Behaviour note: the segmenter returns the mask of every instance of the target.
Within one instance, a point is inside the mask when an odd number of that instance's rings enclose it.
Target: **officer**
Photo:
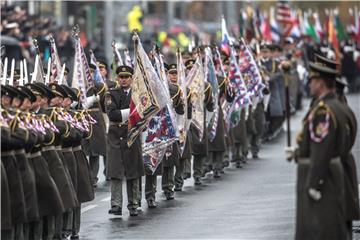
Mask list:
[[[343,159],[346,159],[349,154],[351,143],[351,135],[349,129],[356,129],[352,122],[342,104],[336,97],[335,92],[335,79],[338,72],[334,69],[329,68],[320,63],[311,63],[310,61],[309,66],[311,71],[309,77],[311,93],[315,100],[305,117],[303,122],[304,126],[297,138],[298,147],[295,151],[293,147],[287,147],[286,150],[287,159],[295,158],[298,164],[297,203],[297,214],[296,239],[348,239],[346,220],[346,207],[344,173]]]
[[[106,168],[106,127],[105,120],[103,114],[104,108],[101,104],[104,95],[106,91],[106,85],[103,83],[98,83],[94,82],[94,87],[90,87],[87,91],[87,98],[86,105],[84,107],[91,116],[98,124],[93,125],[91,130],[92,134],[87,138],[83,139],[83,143],[82,146],[87,156],[89,156],[89,160],[92,174],[93,187],[97,187],[99,167],[99,155],[103,156],[105,168]],[[90,68],[92,73],[96,70],[96,66],[90,64]],[[106,174],[106,170],[104,169],[104,174]]]
[[[358,189],[358,181],[356,167],[356,163],[353,155],[350,151],[347,157],[341,159],[343,164],[345,179],[344,178],[345,184],[346,212],[346,222],[348,237],[348,239],[352,239],[352,221],[359,220],[360,216],[359,202]],[[348,117],[351,121],[349,132],[350,134],[350,144],[348,147],[350,150],[354,144],[356,139],[357,127],[357,123],[355,115],[351,108],[347,105],[347,101],[343,90],[347,85],[347,81],[339,77],[339,74],[336,78],[335,88],[338,100],[342,103]],[[340,69],[340,63],[316,54],[315,57],[315,61],[322,64],[332,69]]]
[[[144,166],[142,158],[141,141],[139,136],[129,148],[127,143],[128,139],[128,120],[130,112],[131,88],[133,69],[127,66],[119,66],[116,71],[117,77],[120,87],[118,88],[109,89],[105,95],[105,109],[109,119],[108,146],[107,154],[108,158],[107,165],[107,177],[111,179],[111,209],[109,210],[109,214],[122,215],[122,204],[123,200],[122,189],[122,180],[126,178],[127,193],[128,199],[128,203],[127,207],[131,216],[137,216],[138,212],[137,209],[140,197],[139,194],[139,183],[138,179],[144,175]]]

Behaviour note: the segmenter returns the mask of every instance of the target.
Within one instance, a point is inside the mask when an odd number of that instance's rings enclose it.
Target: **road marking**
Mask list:
[[[111,197],[110,196],[103,199],[99,201],[101,202],[106,202],[110,201]]]
[[[92,209],[98,206],[99,205],[89,205],[81,209],[81,213],[83,213]]]

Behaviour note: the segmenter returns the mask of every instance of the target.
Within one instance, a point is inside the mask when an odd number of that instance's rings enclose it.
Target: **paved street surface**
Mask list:
[[[295,226],[295,200],[296,164],[285,161],[284,148],[286,139],[283,133],[278,139],[263,146],[259,160],[250,159],[243,169],[237,169],[233,166],[226,169],[226,174],[219,180],[213,179],[211,175],[207,175],[203,185],[194,187],[192,180],[186,180],[183,192],[176,193],[174,201],[166,201],[161,192],[160,176],[159,178],[157,199],[160,206],[156,209],[148,209],[143,196],[143,212],[138,217],[130,218],[127,209],[123,208],[123,217],[115,217],[107,213],[110,206],[109,184],[105,182],[102,175],[99,186],[96,190],[96,199],[82,206],[82,223],[80,235],[82,239],[198,239],[232,239],[253,240],[257,239],[276,240],[288,240],[294,238]],[[300,123],[305,113],[305,109],[292,118],[292,132],[293,140],[300,127]],[[348,100],[360,120],[360,110],[359,95],[350,95]],[[357,161],[359,173],[360,145],[359,137],[354,151]],[[308,106],[307,100],[303,106]],[[123,203],[126,207],[126,198]],[[360,239],[356,234],[355,239]]]

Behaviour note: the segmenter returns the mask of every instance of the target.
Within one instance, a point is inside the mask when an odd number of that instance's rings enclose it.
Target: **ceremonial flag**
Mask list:
[[[323,32],[320,21],[319,15],[316,11],[313,15],[315,22],[315,29],[317,36],[318,42],[323,39]]]
[[[332,13],[330,13],[328,25],[329,32],[328,33],[329,36],[328,37],[329,42],[333,47],[337,56],[339,56],[339,44],[337,36],[337,34],[334,21],[335,21],[334,17]]]
[[[309,24],[308,15],[305,11],[304,16],[304,27],[307,35],[311,36],[311,37],[315,42],[319,43],[320,41],[320,40],[317,35],[314,27],[310,22]]]
[[[74,60],[73,75],[71,88],[76,88],[80,90],[80,103],[83,107],[84,106],[86,102],[86,93],[87,95],[86,86],[86,79],[82,60],[82,56],[81,43],[79,38],[75,38],[75,55]]]
[[[292,11],[291,15],[292,17],[292,26],[289,32],[291,32],[287,35],[289,35],[293,38],[297,39],[300,38],[301,35],[300,24],[299,18],[300,12]]]
[[[98,83],[104,83],[104,80],[100,72],[100,70],[97,64],[97,61],[95,56],[92,50],[89,51],[90,55],[90,63],[95,66],[95,70],[93,80]]]
[[[226,23],[224,16],[222,16],[222,26],[221,24],[222,34],[221,51],[227,56],[231,55],[230,54],[230,47],[232,44],[230,37],[227,30]]]
[[[186,82],[187,87],[189,88],[192,94],[193,111],[192,114],[192,123],[198,133],[199,139],[201,140],[203,136],[204,126],[204,95],[205,85],[204,80],[205,78],[203,68],[200,57],[198,56],[196,61],[192,68],[188,74]]]
[[[143,130],[154,115],[168,103],[166,94],[160,79],[150,61],[139,39],[136,34],[136,62],[131,89],[132,93],[131,92],[130,113],[128,127],[129,127],[128,136],[128,146],[131,146],[134,141]]]
[[[85,75],[85,81],[86,87],[94,87],[93,79],[92,78],[89,65],[87,59],[82,45],[80,41],[81,59],[83,71]]]
[[[205,48],[205,76],[212,89],[212,96],[214,100],[214,110],[215,111],[211,112],[206,111],[207,115],[207,119],[209,119],[209,124],[208,122],[207,128],[209,132],[209,139],[211,142],[215,139],[217,126],[218,125],[219,111],[218,101],[219,97],[219,90],[218,81],[215,72],[215,67],[213,61],[213,56],[210,47],[206,47],[208,48]]]
[[[230,56],[230,76],[229,74],[230,81],[234,89],[235,98],[228,109],[227,110],[228,114],[227,118],[228,116],[227,122],[229,123],[229,127],[231,128],[236,126],[239,122],[240,121],[240,117],[241,109],[246,107],[250,102],[249,96],[247,92],[247,88],[243,78],[240,71],[235,55],[235,51],[232,47],[231,49]]]
[[[183,61],[182,56],[179,49],[178,48],[177,55],[177,73],[178,80],[177,82],[182,92],[183,93],[181,97],[184,104],[184,115],[176,114],[176,120],[178,127],[179,132],[180,152],[182,156],[182,154],[185,148],[186,139],[187,137],[187,133],[189,129],[191,121],[188,117],[188,103],[187,99],[188,93],[189,95],[188,90],[186,86],[186,68]]]
[[[143,158],[146,169],[154,173],[158,166],[162,160],[168,146],[172,145],[173,142],[178,140],[179,133],[178,132],[174,114],[171,105],[170,93],[169,92],[168,83],[162,61],[160,53],[158,55],[154,50],[154,57],[156,70],[160,78],[159,84],[163,84],[163,92],[166,96],[168,103],[165,107],[152,117],[150,121],[147,126],[146,130],[143,137]]]
[[[51,64],[51,78],[50,82],[57,81],[55,82],[59,82],[60,80],[60,75],[62,66],[57,50],[56,44],[54,39],[51,35],[50,38],[50,42]]]
[[[336,28],[337,38],[339,42],[345,41],[348,37],[345,29],[341,21],[339,16],[339,12],[337,10],[333,13],[335,13],[335,23],[334,21]]]
[[[276,20],[275,19],[275,10],[272,6],[270,9],[270,25],[272,41],[275,42],[280,42],[280,37],[281,35],[280,28]]]
[[[31,83],[39,82],[44,83],[44,74],[43,69],[41,64],[41,60],[39,56],[40,55],[36,55],[35,60],[34,73],[33,71],[32,76]]]
[[[271,28],[269,18],[265,13],[265,15],[262,20],[261,27],[262,38],[267,42],[272,42]]]
[[[277,3],[276,20],[281,23],[286,24],[292,24],[291,11],[290,6],[288,2],[289,1],[278,1]]]

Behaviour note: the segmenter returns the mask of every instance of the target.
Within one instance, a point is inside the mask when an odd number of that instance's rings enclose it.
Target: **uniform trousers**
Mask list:
[[[203,167],[204,157],[200,155],[192,155],[194,156],[193,169],[193,177],[196,178],[201,178],[203,174]]]
[[[127,208],[130,209],[135,209],[138,207],[139,197],[139,180],[140,179],[136,178],[134,179],[126,180],[127,195],[128,199],[128,203]],[[111,206],[117,206],[122,207],[123,201],[122,184],[122,180],[120,179],[116,179],[112,178],[111,181]]]
[[[163,190],[165,194],[170,193],[172,193],[174,188],[174,167],[163,167],[162,182],[162,190]]]
[[[145,178],[145,197],[147,201],[154,200],[155,202],[155,197],[157,185],[157,175],[153,174],[155,175],[146,175]]]
[[[223,167],[223,163],[222,165],[223,159],[223,152],[209,152],[210,158],[210,162],[213,167],[215,171],[221,171]]]
[[[179,162],[179,164],[175,166],[175,172],[174,181],[176,186],[178,187],[182,187],[184,183],[183,175],[185,171],[186,164],[186,160],[188,159],[180,159]]]

